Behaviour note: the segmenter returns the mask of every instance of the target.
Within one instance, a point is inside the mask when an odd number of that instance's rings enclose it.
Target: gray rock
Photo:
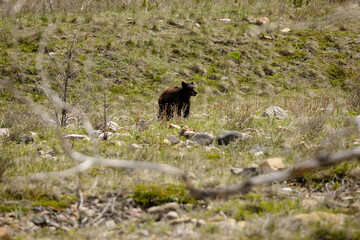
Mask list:
[[[208,134],[204,133],[196,133],[192,139],[191,140],[200,144],[201,145],[209,145],[213,142],[214,138],[214,137]]]
[[[105,226],[109,228],[112,227],[116,226],[116,225],[115,221],[111,220],[109,220],[105,222]]]
[[[166,139],[168,140],[172,143],[170,144],[176,144],[180,142],[179,139],[178,140],[175,136],[171,135],[173,136],[170,136]]]
[[[272,107],[267,108],[262,115],[264,117],[274,117],[281,120],[282,119],[284,119],[288,117],[288,115],[287,111],[281,108],[276,106],[272,106]]]
[[[243,171],[243,168],[238,168],[232,167],[230,170],[232,174],[236,175],[240,175]]]
[[[150,235],[149,234],[148,230],[144,229],[141,229],[138,231],[139,235],[146,237]]]
[[[223,131],[216,137],[216,141],[217,141],[219,145],[226,145],[233,141],[237,139],[245,139],[245,136],[241,133],[237,131]]]
[[[46,225],[46,219],[44,215],[36,215],[32,220],[32,221],[35,225],[39,225],[42,226]]]

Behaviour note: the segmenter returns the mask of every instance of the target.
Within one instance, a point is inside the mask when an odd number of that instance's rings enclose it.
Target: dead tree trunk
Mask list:
[[[68,90],[69,80],[71,76],[71,63],[73,55],[73,48],[75,44],[76,39],[76,35],[74,35],[73,41],[68,54],[68,61],[67,68],[65,74],[64,84],[63,89],[63,95],[62,99],[63,103],[61,115],[61,119],[60,123],[61,127],[62,127],[66,126],[67,120],[67,110],[66,106],[67,100],[67,94]]]
[[[106,96],[106,90],[104,90],[104,114],[103,112],[104,118],[103,129],[104,133],[103,140],[107,140],[108,137],[106,129],[107,125],[107,111]]]

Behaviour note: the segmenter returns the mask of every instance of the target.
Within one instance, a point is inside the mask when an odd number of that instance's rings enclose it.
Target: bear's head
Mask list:
[[[189,83],[182,82],[181,85],[182,83],[182,87],[188,95],[192,96],[196,96],[197,94],[197,92],[193,84],[193,82]]]

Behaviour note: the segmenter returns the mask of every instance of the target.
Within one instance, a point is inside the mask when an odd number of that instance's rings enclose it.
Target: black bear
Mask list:
[[[159,119],[164,118],[166,114],[166,121],[173,117],[174,110],[181,117],[183,110],[184,114],[184,118],[189,117],[190,107],[190,96],[196,96],[197,92],[193,84],[193,82],[189,83],[181,82],[182,88],[176,87],[171,87],[166,89],[161,95],[158,100],[159,108]]]

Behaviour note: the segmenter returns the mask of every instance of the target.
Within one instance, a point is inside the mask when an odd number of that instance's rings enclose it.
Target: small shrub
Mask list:
[[[227,54],[230,58],[234,59],[237,63],[240,63],[242,59],[242,55],[241,52],[237,51],[233,51],[235,52],[231,52]]]
[[[76,200],[76,196],[74,195],[66,195],[68,194],[61,195],[57,195],[48,193],[42,190],[36,189],[6,189],[2,194],[4,198],[15,200],[30,200],[32,206],[39,206],[48,207],[50,206],[56,209],[60,209],[68,207],[70,203],[74,202]]]
[[[226,109],[227,120],[227,124],[229,128],[235,130],[240,131],[246,128],[249,128],[253,126],[254,118],[254,112],[250,109],[254,106],[249,103],[244,103],[242,104],[238,104],[238,106],[234,109],[232,108]]]
[[[0,151],[0,179],[2,179],[4,173],[12,164],[12,160],[9,155],[10,154],[3,152],[5,151]]]
[[[350,99],[351,108],[354,112],[356,114],[360,114],[360,83],[359,83],[351,88],[353,89],[352,91]]]
[[[319,117],[314,117],[305,122],[300,125],[300,132],[303,138],[303,140],[312,140],[317,137],[321,135],[320,134],[323,129],[326,120],[324,116],[317,116]]]
[[[144,208],[148,208],[152,206],[161,205],[169,202],[188,203],[192,203],[196,200],[192,198],[185,190],[184,186],[180,185],[170,184],[158,185],[152,184],[147,185],[137,185],[132,196],[135,202]]]
[[[344,88],[345,84],[346,77],[346,73],[344,69],[338,65],[333,63],[332,62],[328,68],[327,67],[327,72],[329,80],[329,81],[333,87],[337,87]]]

